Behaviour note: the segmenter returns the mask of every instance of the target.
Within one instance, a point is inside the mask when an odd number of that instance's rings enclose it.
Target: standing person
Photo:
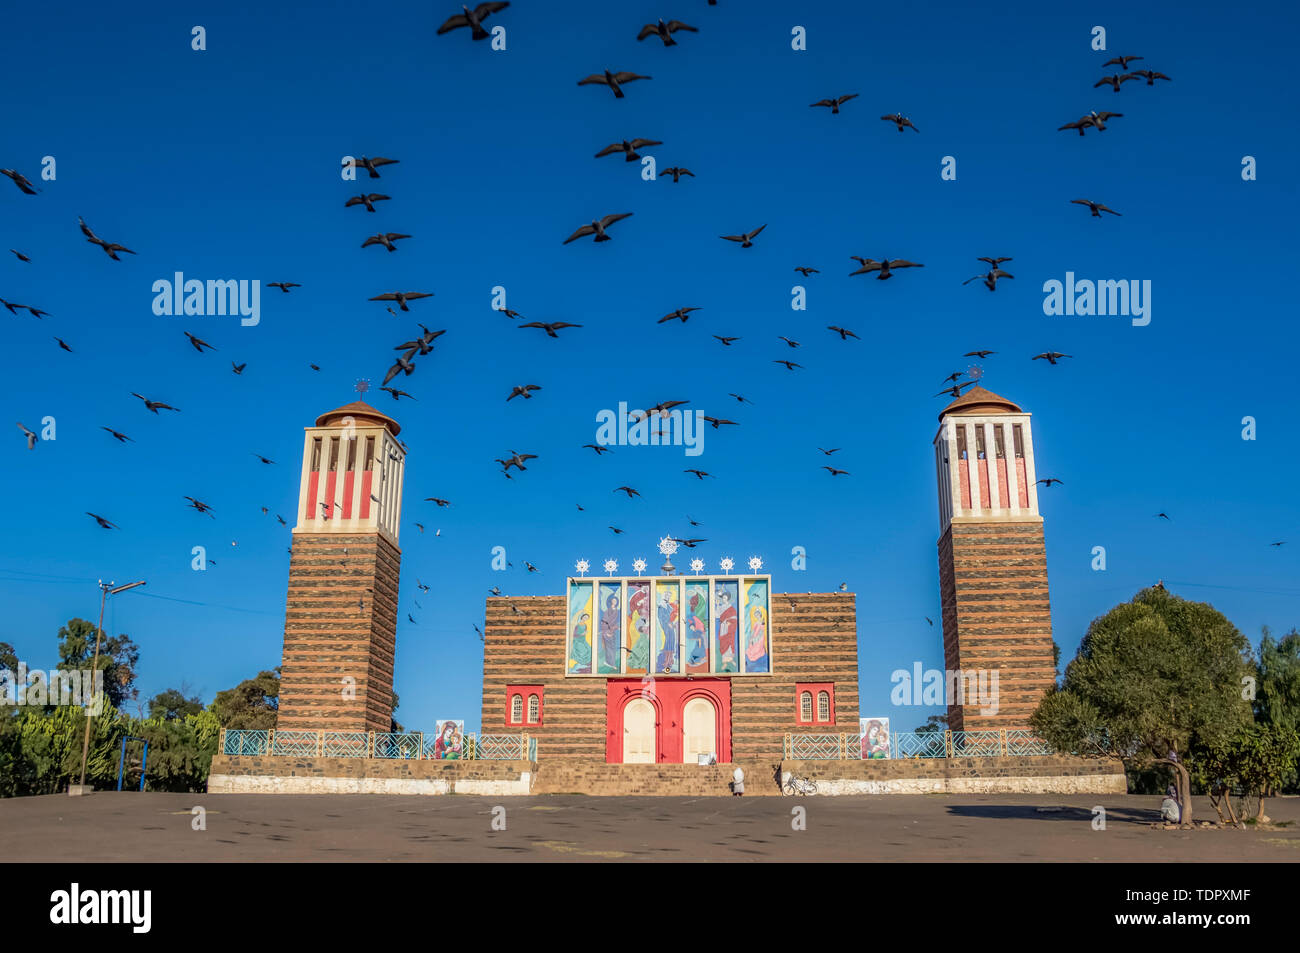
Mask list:
[[[744,773],[742,768],[738,767],[733,771],[733,780],[731,785],[733,796],[743,796],[744,790]]]

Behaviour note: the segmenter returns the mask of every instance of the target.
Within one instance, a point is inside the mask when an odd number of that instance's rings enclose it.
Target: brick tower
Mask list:
[[[1043,525],[1038,509],[1030,416],[1015,404],[977,385],[943,410],[935,441],[941,535],[938,542],[945,666],[950,671],[963,671],[967,686],[981,673],[998,672],[996,713],[968,696],[964,705],[949,697],[948,713],[951,730],[977,731],[1028,727],[1028,720],[1043,693],[1053,684],[1055,672]]]
[[[401,431],[397,422],[360,400],[319,416],[314,427],[306,428],[297,520],[293,530],[277,730],[389,731],[391,726],[393,675],[400,554],[398,539],[405,452],[395,437]]]

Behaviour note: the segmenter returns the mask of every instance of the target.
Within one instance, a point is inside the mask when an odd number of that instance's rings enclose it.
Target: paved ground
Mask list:
[[[207,795],[99,793],[83,798],[56,796],[0,800],[0,828],[6,862],[74,858],[90,861],[246,862],[255,861],[956,861],[1300,861],[1300,798],[1269,800],[1266,809],[1275,821],[1291,821],[1291,826],[1277,831],[1155,830],[1156,796],[1027,795],[792,798],[430,797],[322,795]],[[1093,805],[1106,806],[1107,830],[1092,830]],[[206,808],[206,831],[192,830],[192,806]],[[793,807],[806,807],[807,830],[792,830]],[[493,808],[505,807],[506,831],[491,831]],[[1198,800],[1196,810],[1213,817],[1212,808]]]

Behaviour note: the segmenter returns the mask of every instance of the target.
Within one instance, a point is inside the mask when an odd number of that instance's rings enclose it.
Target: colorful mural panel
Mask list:
[[[767,580],[751,579],[744,582],[745,595],[742,620],[743,640],[743,672],[748,673],[766,673],[770,671],[769,645],[769,605]]]
[[[685,621],[685,646],[683,663],[687,674],[701,674],[710,672],[709,637],[709,585],[707,581],[701,582],[687,579],[685,587],[685,603],[684,607]]]
[[[598,586],[598,613],[597,674],[617,674],[621,672],[622,639],[621,582],[600,582]]]
[[[588,581],[572,584],[568,594],[568,626],[569,642],[566,671],[571,674],[592,674],[593,610],[593,583]]]
[[[736,580],[717,580],[714,585],[715,596],[714,673],[739,673],[739,616],[738,612],[739,584]]]
[[[681,580],[657,580],[654,585],[655,610],[654,639],[655,656],[654,673],[659,674],[679,674],[681,670],[680,657],[681,603]]]
[[[646,581],[629,581],[627,587],[626,622],[624,636],[625,653],[624,674],[647,674],[649,670],[651,639],[651,616],[650,583]]]

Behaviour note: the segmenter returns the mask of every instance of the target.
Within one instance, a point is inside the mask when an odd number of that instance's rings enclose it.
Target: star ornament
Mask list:
[[[603,567],[607,574],[611,576],[618,571],[618,564],[617,560],[611,558],[604,561]]]
[[[748,566],[752,572],[757,572],[761,570],[762,566],[762,558],[753,555],[748,561]]]
[[[730,573],[735,565],[734,560],[730,557],[723,557],[720,562],[721,569],[723,573]]]
[[[585,576],[591,566],[586,559],[580,559],[575,563],[575,568],[580,576]]]
[[[703,560],[697,557],[691,560],[690,567],[693,572],[698,575],[705,568],[705,564]]]
[[[647,566],[647,561],[643,558],[638,558],[633,561],[633,569],[639,577],[645,570]]]
[[[659,552],[666,556],[671,556],[677,552],[678,548],[678,543],[670,537],[665,537],[659,541],[658,548]]]

